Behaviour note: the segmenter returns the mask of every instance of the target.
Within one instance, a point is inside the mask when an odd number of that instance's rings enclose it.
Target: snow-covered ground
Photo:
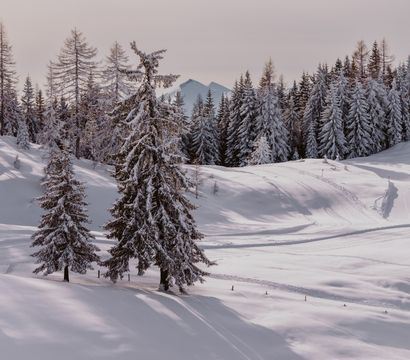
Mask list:
[[[141,278],[131,271],[131,282],[125,279],[114,285],[107,280],[97,278],[97,268],[85,276],[73,275],[71,284],[61,283],[62,274],[54,274],[45,278],[33,275],[34,264],[30,254],[30,237],[42,214],[34,200],[41,192],[40,182],[45,159],[42,151],[36,147],[29,151],[16,150],[13,138],[1,137],[0,142],[0,359],[79,359],[164,359],[177,360],[246,359],[250,360],[329,359],[410,359],[410,152],[410,143],[404,143],[372,157],[341,162],[310,160],[235,169],[202,166],[197,215],[199,225],[206,236],[202,244],[209,258],[218,261],[206,283],[189,289],[190,295],[171,295],[157,292],[158,273],[154,268]],[[101,226],[108,218],[107,209],[116,197],[116,188],[107,168],[88,161],[78,161],[75,167],[78,176],[86,183],[92,227],[104,257],[111,242],[104,238]],[[14,168],[15,156],[19,155],[20,169]]]

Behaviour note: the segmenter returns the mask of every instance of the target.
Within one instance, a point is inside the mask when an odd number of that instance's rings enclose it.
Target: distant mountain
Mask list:
[[[191,115],[192,110],[193,106],[199,95],[205,100],[210,88],[214,102],[215,106],[217,110],[222,94],[229,94],[231,90],[215,82],[211,82],[208,86],[201,83],[201,82],[191,79],[190,79],[180,85],[171,93],[167,95],[174,97],[177,91],[181,91],[184,101],[184,105],[186,115]]]

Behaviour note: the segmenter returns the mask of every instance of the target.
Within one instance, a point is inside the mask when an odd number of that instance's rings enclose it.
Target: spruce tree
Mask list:
[[[209,103],[209,95],[207,99],[207,103],[204,104],[200,95],[199,94],[197,101],[194,105],[192,116],[191,131],[191,161],[193,164],[204,165],[214,165],[217,161],[218,150],[216,140],[215,142],[216,136],[214,127],[215,123],[212,107],[213,108],[212,99]]]
[[[227,165],[226,161],[227,145],[227,138],[229,123],[229,117],[230,119],[229,110],[230,107],[229,102],[229,98],[223,94],[220,101],[217,119],[218,125],[219,141],[219,165],[223,166]]]
[[[295,81],[295,83],[289,93],[287,103],[288,104],[284,112],[284,121],[287,128],[289,134],[289,138],[290,154],[293,154],[299,150],[297,150],[301,143],[301,120],[298,109],[296,104],[296,100],[298,95],[298,89]]]
[[[407,141],[410,140],[410,85],[408,81],[408,65],[403,64],[398,67],[396,80],[397,84],[397,90],[398,90],[401,103],[402,122],[402,126],[403,140]]]
[[[316,158],[318,155],[318,140],[320,120],[321,115],[325,107],[327,92],[327,70],[326,66],[320,65],[319,66],[310,95],[303,114],[303,129],[306,149],[305,152],[307,158]]]
[[[132,85],[123,70],[126,70],[130,68],[128,61],[128,57],[125,51],[118,42],[114,42],[110,50],[110,54],[106,57],[105,65],[102,72],[103,84],[104,91],[107,93],[110,104],[112,106],[123,100],[131,94]]]
[[[239,147],[238,157],[240,166],[244,166],[247,164],[249,157],[253,150],[254,144],[256,137],[257,126],[256,122],[257,114],[257,101],[255,92],[249,72],[245,73],[242,102],[240,110],[240,116],[241,122],[238,129],[237,140]]]
[[[319,147],[319,154],[323,157],[335,160],[336,158],[341,159],[343,158],[346,152],[346,142],[343,129],[343,123],[341,106],[341,102],[338,93],[336,84],[332,84],[328,93],[326,102],[327,104],[322,114],[321,119],[322,126],[320,132],[319,138],[320,142]]]
[[[32,236],[32,246],[41,248],[32,255],[40,266],[35,269],[34,273],[43,273],[47,275],[59,271],[64,271],[64,281],[69,281],[69,271],[85,274],[88,269],[92,269],[91,262],[99,262],[99,257],[95,254],[99,249],[92,243],[93,237],[85,225],[88,221],[86,210],[84,187],[74,176],[72,163],[66,150],[62,152],[54,150],[48,168],[47,179],[43,185],[45,189],[43,196],[39,198],[40,204],[44,212],[38,230]]]
[[[349,132],[347,137],[348,145],[348,153],[350,158],[367,156],[372,153],[373,144],[373,140],[371,137],[371,120],[369,114],[369,108],[362,84],[357,80],[352,93],[349,115],[347,121],[347,128]]]
[[[248,160],[248,165],[254,165],[267,164],[272,163],[272,153],[268,142],[265,136],[261,136],[255,141],[254,145],[254,149],[250,156]]]
[[[385,143],[386,136],[385,132],[386,128],[386,119],[385,104],[387,104],[387,96],[385,88],[383,83],[379,80],[370,79],[367,84],[366,93],[366,98],[369,108],[369,115],[371,123],[371,134],[372,142],[373,146],[372,153],[376,153],[382,151],[386,146],[386,141]]]
[[[393,146],[399,143],[403,140],[402,115],[401,103],[396,81],[394,80],[391,88],[388,94],[388,101],[387,124],[387,129],[388,143],[389,147]]]
[[[35,105],[35,116],[37,121],[38,127],[38,132],[39,134],[42,130],[44,125],[44,116],[46,108],[46,105],[45,100],[43,95],[43,91],[36,86]]]
[[[289,154],[288,133],[283,120],[278,98],[273,81],[273,69],[272,64],[268,62],[264,70],[260,84],[262,84],[258,91],[258,109],[257,126],[259,136],[265,136],[271,149],[271,157],[273,162],[287,161]]]
[[[369,57],[368,68],[368,72],[370,77],[375,80],[379,79],[381,75],[381,57],[379,47],[377,42],[376,40],[373,44],[371,52]]]
[[[15,70],[15,63],[13,59],[12,48],[9,43],[4,25],[0,21],[0,136],[5,135],[15,135],[15,131],[17,130],[17,123],[13,117],[17,111],[17,101],[14,101],[16,96],[15,86],[17,82]]]
[[[239,129],[241,125],[242,119],[241,114],[241,110],[243,102],[244,84],[243,78],[241,75],[239,82],[236,82],[232,92],[232,95],[229,104],[230,104],[229,111],[229,122],[227,130],[227,140],[226,161],[227,165],[234,167],[240,165],[240,149],[241,145],[238,140]]]
[[[23,91],[23,95],[21,99],[22,109],[22,115],[25,122],[26,122],[29,135],[30,142],[36,142],[37,135],[39,131],[39,125],[36,112],[35,105],[35,95],[31,80],[29,76],[25,80]]]
[[[179,121],[182,125],[180,139],[180,146],[182,153],[187,161],[189,160],[190,156],[190,123],[188,118],[185,113],[184,109],[185,105],[183,97],[182,92],[178,90],[175,95],[175,99],[172,102],[175,107],[177,116],[179,116]]]
[[[23,119],[18,122],[18,126],[16,142],[16,143],[20,149],[26,150],[30,149],[30,139],[28,130],[26,122]]]
[[[38,142],[47,148],[51,149],[56,148],[62,148],[61,129],[61,123],[58,117],[57,111],[58,103],[56,99],[53,101],[48,103],[45,110],[44,115],[43,127],[42,128],[38,138]]]
[[[146,54],[139,50],[134,41],[131,45],[133,50],[140,59],[140,63],[136,70],[127,72],[139,85],[133,106],[127,118],[130,124],[130,132],[117,158],[116,175],[120,197],[111,209],[112,219],[105,227],[108,232],[108,237],[119,241],[109,251],[112,257],[104,263],[109,267],[106,276],[115,281],[129,270],[129,263],[132,258],[137,260],[136,266],[140,275],[153,264],[160,268],[160,288],[167,291],[172,281],[181,289],[185,285],[191,285],[197,281],[203,281],[203,277],[206,273],[196,265],[201,262],[209,266],[210,262],[195,242],[203,236],[198,232],[192,213],[194,207],[185,196],[183,192],[190,184],[180,166],[183,160],[182,156],[178,153],[175,143],[179,137],[180,125],[178,118],[171,112],[171,106],[158,100],[155,92],[156,86],[168,87],[177,79],[176,75],[158,75],[159,61],[163,58],[164,50]],[[168,106],[170,111],[165,111],[164,106]]]
[[[209,147],[209,164],[216,164],[218,161],[218,155],[219,151],[218,150],[219,146],[218,142],[219,136],[218,131],[217,120],[215,114],[215,108],[212,95],[210,88],[208,91],[206,100],[204,104],[203,111],[203,115],[205,119],[207,127],[208,127],[210,136]]]

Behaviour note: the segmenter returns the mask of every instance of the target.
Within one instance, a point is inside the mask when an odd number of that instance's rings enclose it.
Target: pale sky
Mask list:
[[[90,44],[98,48],[100,58],[104,58],[115,39],[127,48],[130,41],[135,40],[141,49],[148,51],[166,48],[168,52],[161,71],[181,74],[181,80],[192,78],[205,83],[215,81],[229,87],[242,72],[249,69],[256,84],[264,63],[271,56],[278,73],[283,73],[287,82],[297,79],[304,70],[313,72],[319,62],[333,63],[335,59],[351,53],[357,41],[363,39],[370,45],[375,40],[386,38],[398,61],[404,61],[410,53],[410,0],[200,0],[0,0],[0,19],[5,24],[14,52],[21,81],[28,74],[43,86],[48,61],[54,59],[71,29],[76,27],[83,32]]]

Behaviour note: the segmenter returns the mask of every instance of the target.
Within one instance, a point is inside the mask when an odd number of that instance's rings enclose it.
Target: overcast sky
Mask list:
[[[130,41],[134,39],[142,50],[169,49],[161,71],[181,74],[183,80],[193,78],[205,83],[215,81],[230,87],[239,74],[249,68],[256,83],[265,60],[272,57],[278,73],[283,73],[288,82],[299,77],[303,70],[312,72],[320,61],[333,63],[335,59],[351,53],[357,41],[362,39],[370,44],[376,39],[386,38],[397,60],[404,61],[410,53],[410,0],[184,0],[0,0],[0,18],[4,23],[13,46],[17,69],[22,80],[28,73],[43,86],[47,62],[55,58],[70,30],[75,27],[81,30],[91,44],[99,49],[99,57],[104,58],[115,39],[127,47]]]

